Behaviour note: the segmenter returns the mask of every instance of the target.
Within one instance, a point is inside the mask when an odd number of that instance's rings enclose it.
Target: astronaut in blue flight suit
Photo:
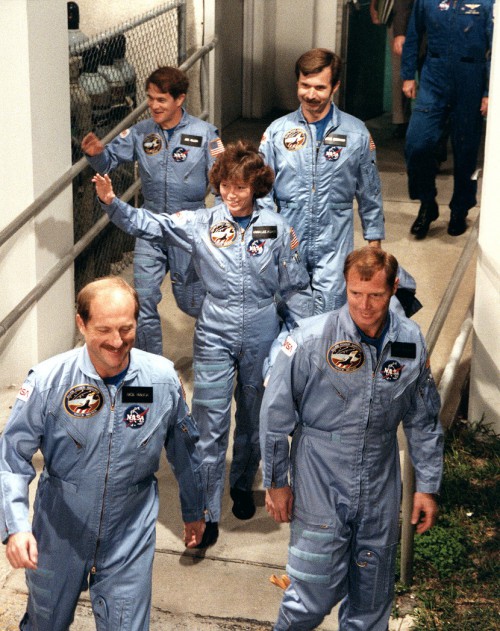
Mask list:
[[[105,147],[92,132],[82,140],[82,148],[91,166],[99,173],[107,173],[125,162],[138,161],[145,207],[153,212],[171,214],[179,210],[197,209],[204,206],[208,183],[208,173],[217,154],[224,149],[215,126],[188,114],[182,107],[190,84],[185,73],[174,67],[163,67],[154,71],[146,80],[146,89],[151,117],[125,130]],[[202,286],[196,276],[190,257],[186,252],[174,247],[163,249],[158,245],[138,239],[135,246],[134,263],[134,284],[139,295],[141,308],[139,318],[136,345],[141,349],[159,354],[163,353],[161,324],[157,306],[161,299],[161,284],[169,269],[175,299],[181,310],[194,317],[198,315],[203,297]]]
[[[157,242],[177,245],[190,253],[207,294],[196,324],[194,342],[194,387],[192,411],[200,433],[199,447],[203,458],[203,473],[207,499],[207,526],[201,548],[217,541],[224,483],[225,459],[228,443],[233,383],[236,374],[236,415],[230,482],[233,512],[238,519],[250,519],[256,511],[251,488],[260,460],[259,435],[259,412],[263,393],[262,366],[273,341],[278,335],[280,328],[275,295],[279,294],[287,303],[294,318],[306,317],[312,314],[312,298],[307,271],[300,261],[297,238],[285,220],[273,211],[258,208],[254,201],[271,190],[273,174],[251,143],[240,141],[226,146],[225,152],[219,156],[210,173],[210,182],[225,202],[213,208],[167,215],[155,215],[144,209],[134,209],[114,196],[109,178],[95,175],[96,188],[103,207],[113,222],[127,233]]]
[[[259,149],[275,173],[275,181],[272,193],[258,203],[272,210],[275,202],[279,212],[296,231],[300,242],[300,253],[309,273],[314,297],[314,313],[321,313],[341,306],[345,301],[345,284],[342,271],[345,258],[353,248],[354,219],[353,202],[356,197],[365,240],[378,247],[385,235],[380,180],[376,162],[375,145],[365,125],[358,119],[341,111],[331,101],[340,84],[341,60],[334,52],[320,48],[305,52],[296,62],[297,93],[301,105],[298,110],[274,121],[265,131]]]
[[[292,583],[285,591],[274,631],[303,631],[316,628],[336,603],[342,601],[339,614],[339,631],[386,631],[391,610],[401,488],[396,430],[402,420],[416,474],[412,521],[422,533],[433,525],[438,510],[433,494],[438,493],[442,472],[442,430],[438,421],[439,397],[430,372],[424,340],[417,325],[388,306],[397,285],[397,261],[391,254],[367,246],[348,255],[345,265],[348,303],[338,310],[303,321],[285,341],[273,367],[261,409],[261,447],[267,510],[277,522],[292,522],[287,571]],[[291,448],[287,439],[293,435]]]
[[[77,299],[77,324],[86,344],[45,361],[33,368],[21,388],[0,443],[0,532],[10,564],[16,568],[25,567],[29,595],[27,609],[19,628],[24,631],[68,631],[81,591],[89,588],[97,631],[148,631],[151,600],[152,568],[158,505],[156,473],[164,447],[179,484],[186,546],[195,547],[201,540],[205,528],[204,503],[199,454],[196,449],[197,431],[183,397],[181,386],[170,360],[133,348],[139,306],[136,292],[123,280],[115,277],[98,280],[81,289]],[[32,459],[38,448],[43,453],[44,467],[37,489],[32,528],[28,519],[28,486],[35,476]]]
[[[476,203],[477,179],[474,175],[482,133],[482,117],[486,116],[488,107],[489,59],[492,42],[494,0],[479,0],[473,3],[466,0],[415,0],[403,50],[401,73],[405,95],[416,100],[406,137],[405,154],[408,176],[409,197],[421,201],[419,213],[410,230],[417,239],[426,238],[431,222],[439,217],[439,209],[435,199],[437,193],[435,180],[437,171],[435,151],[448,118],[451,124],[451,137],[454,161],[454,185],[452,198],[449,205],[451,211],[447,234],[457,236],[466,231],[466,214]],[[420,77],[417,96],[415,76],[417,70],[420,45],[423,35],[427,35],[427,51]]]

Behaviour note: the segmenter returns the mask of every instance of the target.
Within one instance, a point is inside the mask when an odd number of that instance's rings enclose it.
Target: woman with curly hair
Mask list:
[[[144,209],[135,209],[115,197],[109,177],[96,175],[94,181],[102,206],[112,221],[124,231],[137,237],[182,248],[191,254],[198,274],[207,292],[196,324],[194,340],[194,386],[192,409],[200,434],[199,445],[203,460],[202,471],[207,503],[207,526],[200,548],[212,545],[217,541],[225,474],[225,462],[231,419],[231,401],[235,376],[236,384],[234,391],[236,406],[233,453],[230,475],[230,484],[234,515],[240,519],[250,519],[255,513],[252,486],[260,461],[259,434],[259,415],[263,391],[262,368],[272,343],[279,334],[281,322],[277,312],[277,300],[285,300],[293,317],[302,318],[312,314],[312,299],[307,271],[300,261],[295,233],[280,215],[268,210],[258,209],[255,200],[264,196],[271,190],[274,178],[273,170],[266,165],[254,145],[244,140],[227,145],[224,152],[219,155],[210,172],[211,185],[224,202],[213,207],[168,215],[151,213]]]

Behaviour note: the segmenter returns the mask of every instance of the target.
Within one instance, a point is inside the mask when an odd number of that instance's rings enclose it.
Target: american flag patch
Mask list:
[[[370,136],[369,143],[369,147],[370,151],[374,151],[376,148],[376,146],[371,135]]]
[[[209,142],[209,151],[211,156],[214,157],[224,152],[224,146],[220,138],[215,139]]]
[[[290,237],[291,241],[290,242],[290,246],[292,250],[297,248],[299,246],[299,242],[296,234],[292,226],[290,229]]]

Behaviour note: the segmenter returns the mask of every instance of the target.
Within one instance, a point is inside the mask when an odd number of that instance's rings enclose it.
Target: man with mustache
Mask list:
[[[29,595],[27,609],[19,628],[25,631],[68,631],[81,592],[88,588],[97,629],[111,631],[121,629],[148,630],[151,601],[152,571],[158,503],[156,473],[164,447],[179,484],[185,546],[193,548],[200,542],[205,529],[204,498],[196,443],[199,436],[186,404],[180,383],[169,359],[134,348],[139,304],[136,291],[119,277],[107,277],[88,284],[78,293],[76,322],[86,344],[46,360],[31,369],[18,395],[0,443],[0,533],[11,566],[25,569]],[[45,463],[38,485],[32,526],[28,518],[29,486],[36,473],[31,459],[39,448]]]
[[[301,258],[309,272],[314,298],[314,312],[320,313],[343,306],[346,299],[343,271],[344,260],[353,247],[354,218],[353,201],[357,199],[364,237],[370,245],[378,247],[385,234],[380,182],[376,161],[375,145],[365,125],[358,119],[339,110],[331,100],[340,86],[341,60],[332,50],[317,48],[304,53],[296,62],[297,94],[300,104],[299,109],[273,122],[264,133],[259,150],[276,174],[273,190],[259,204],[272,208],[275,201],[278,210],[294,228],[297,234]]]

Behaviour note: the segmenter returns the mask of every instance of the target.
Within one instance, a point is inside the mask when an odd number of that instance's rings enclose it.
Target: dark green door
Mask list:
[[[358,2],[347,2],[344,7],[342,43],[344,69],[340,92],[341,109],[363,120],[371,119],[384,113],[384,83],[386,40],[387,32],[386,26],[379,26],[372,24],[369,10],[369,0],[362,0]]]

